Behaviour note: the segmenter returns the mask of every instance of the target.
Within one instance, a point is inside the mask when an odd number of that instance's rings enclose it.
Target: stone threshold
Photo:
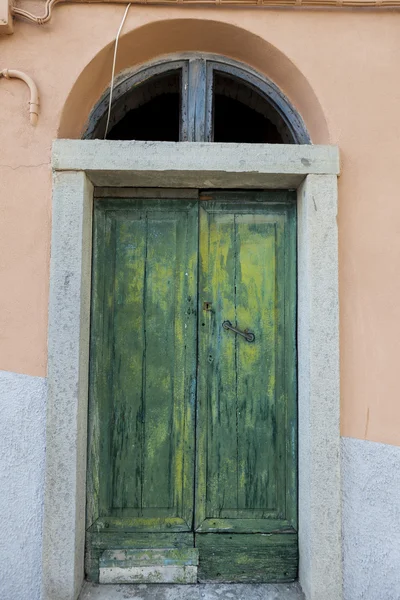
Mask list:
[[[97,584],[86,582],[79,597],[79,600],[306,600],[300,586],[297,582],[289,584],[202,584],[188,585],[166,584],[137,584],[131,585],[125,584],[121,585]]]

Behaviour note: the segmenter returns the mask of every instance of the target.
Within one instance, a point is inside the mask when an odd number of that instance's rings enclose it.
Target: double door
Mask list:
[[[214,192],[174,191],[162,193],[145,189],[135,193],[125,190],[118,197],[98,198],[95,204],[92,304],[87,525],[87,569],[89,578],[98,579],[98,560],[107,549],[198,549],[198,581],[289,581],[297,575],[296,427],[295,252],[295,199],[290,192]]]

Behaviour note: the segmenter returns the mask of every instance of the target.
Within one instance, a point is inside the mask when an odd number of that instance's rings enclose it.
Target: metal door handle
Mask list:
[[[231,322],[227,320],[222,323],[222,327],[226,330],[230,330],[239,335],[240,335],[246,339],[246,341],[250,342],[254,342],[255,340],[255,334],[251,332],[249,332],[247,328],[243,331],[240,331],[240,330],[232,326]]]

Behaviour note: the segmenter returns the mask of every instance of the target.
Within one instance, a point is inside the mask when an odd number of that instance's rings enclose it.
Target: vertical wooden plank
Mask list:
[[[286,438],[286,446],[285,451],[287,464],[286,475],[286,518],[296,530],[298,526],[298,472],[297,463],[298,441],[297,364],[297,239],[297,204],[291,200],[291,194],[287,192],[287,220],[285,230],[285,255],[284,259],[285,263],[284,312],[284,341],[285,355],[284,362],[286,375],[285,399],[287,408],[286,415],[288,434]]]
[[[100,492],[100,449],[101,429],[100,420],[102,403],[104,399],[101,394],[96,394],[98,383],[100,388],[106,394],[108,389],[107,382],[103,368],[103,345],[95,353],[96,341],[103,338],[104,296],[102,292],[105,262],[104,258],[105,242],[105,216],[104,211],[97,210],[98,203],[94,204],[93,233],[93,257],[91,307],[91,328],[90,351],[92,359],[89,364],[89,408],[88,431],[88,461],[86,518],[87,527],[90,527],[99,516]],[[96,402],[92,401],[97,395]]]
[[[214,141],[214,112],[213,108],[214,102],[214,65],[207,60],[206,67],[206,98],[205,121],[205,141],[210,142]]]
[[[200,373],[198,445],[199,449],[198,494],[205,500],[205,507],[195,506],[200,511],[196,520],[200,524],[202,514],[212,515],[228,508],[237,508],[237,462],[236,403],[235,338],[229,339],[223,332],[222,323],[225,318],[234,322],[236,318],[233,291],[235,274],[235,231],[234,216],[230,214],[215,215],[207,212],[207,208],[202,207],[200,221],[200,254],[201,258],[200,283],[200,328],[199,357]],[[212,303],[212,310],[205,313],[201,304],[207,297]]]
[[[112,459],[110,451],[111,443],[111,428],[107,426],[112,410],[113,366],[112,340],[113,336],[113,318],[115,297],[114,290],[115,268],[115,222],[106,210],[104,220],[105,224],[103,257],[104,261],[103,272],[104,279],[100,282],[99,291],[101,302],[100,308],[101,312],[101,327],[100,332],[102,337],[98,340],[96,331],[92,331],[94,354],[98,378],[94,383],[95,387],[94,401],[99,404],[99,427],[100,431],[99,438],[99,515],[101,516],[107,513],[108,508],[112,503]],[[97,345],[101,339],[100,356],[96,354]]]
[[[206,515],[207,479],[207,454],[208,432],[208,400],[210,392],[210,382],[208,375],[206,357],[209,351],[209,338],[213,324],[211,311],[204,311],[203,303],[213,299],[210,283],[206,275],[209,271],[210,251],[208,229],[209,225],[208,220],[209,215],[201,203],[199,209],[199,265],[198,310],[198,369],[196,415],[196,448],[195,499],[194,528],[197,529],[205,519]]]
[[[213,292],[213,330],[209,339],[209,353],[206,364],[210,381],[209,412],[209,435],[207,449],[208,456],[207,475],[207,514],[217,516],[216,512],[237,507],[237,456],[238,452],[236,419],[237,403],[235,337],[229,338],[222,328],[222,322],[227,319],[234,323],[237,319],[233,292],[236,273],[236,247],[234,215],[221,213],[209,217],[210,258],[208,275]]]
[[[181,90],[180,99],[180,112],[181,116],[180,121],[180,128],[179,137],[180,141],[188,141],[189,121],[188,107],[189,101],[189,72],[188,63],[185,61],[182,66],[181,71],[181,75],[180,86]]]
[[[184,367],[185,377],[181,408],[183,423],[179,431],[181,439],[177,441],[176,464],[176,480],[179,481],[181,468],[182,474],[182,491],[175,489],[176,503],[190,530],[193,531],[195,492],[195,463],[196,433],[195,429],[197,384],[197,353],[198,325],[197,320],[198,312],[198,286],[199,240],[199,216],[198,201],[192,203],[187,215],[185,238],[177,249],[178,256],[185,257],[180,273],[180,287],[183,291],[182,298],[182,309],[187,317],[179,323],[181,328],[177,333],[177,337],[182,340],[180,351]]]
[[[143,374],[143,400],[145,429],[143,443],[143,508],[165,507],[172,507],[172,481],[171,464],[174,444],[170,437],[174,435],[173,420],[175,341],[174,336],[176,291],[175,287],[176,257],[176,222],[165,215],[152,214],[148,221],[148,246],[146,264],[145,301],[144,305],[145,319],[146,361]]]
[[[114,260],[115,269],[114,280],[114,301],[111,337],[112,341],[112,363],[113,386],[110,400],[112,404],[110,435],[111,433],[111,453],[112,497],[111,504],[113,508],[140,507],[142,499],[141,446],[143,442],[143,410],[141,398],[141,383],[145,353],[144,326],[143,310],[145,302],[145,285],[147,238],[147,227],[145,215],[139,214],[127,218],[115,218],[115,256],[109,258]]]
[[[193,142],[204,141],[205,137],[206,105],[206,61],[203,59],[189,59],[188,92],[188,140]]]
[[[285,269],[286,263],[285,259],[287,238],[285,234],[286,224],[286,213],[276,225],[277,236],[276,245],[276,255],[279,268],[279,280],[277,288],[277,296],[276,300],[278,309],[276,324],[276,348],[277,352],[276,373],[276,425],[277,435],[275,441],[275,450],[279,479],[279,485],[277,491],[277,503],[279,510],[278,516],[285,519],[289,502],[288,496],[287,483],[288,471],[295,470],[292,462],[288,460],[287,449],[292,433],[289,428],[288,417],[289,402],[288,385],[288,380],[291,376],[288,370],[286,360],[287,350],[285,344],[289,323],[285,323],[285,300],[290,301],[286,293],[287,275]]]
[[[277,432],[275,399],[276,385],[276,344],[278,308],[276,304],[276,269],[275,248],[276,242],[275,225],[265,214],[236,215],[237,241],[237,277],[235,282],[237,315],[237,326],[242,330],[247,328],[255,334],[255,340],[252,344],[239,336],[236,337],[237,347],[237,393],[238,399],[237,422],[238,450],[238,509],[276,509],[277,474],[276,445],[276,437],[284,432]]]

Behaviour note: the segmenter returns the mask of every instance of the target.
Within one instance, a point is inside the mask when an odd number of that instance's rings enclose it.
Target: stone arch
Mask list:
[[[145,63],[160,59],[170,54],[185,52],[209,53],[227,57],[250,67],[269,80],[285,95],[304,121],[312,143],[329,143],[329,133],[327,124],[322,108],[316,95],[309,82],[294,63],[282,52],[264,39],[242,28],[214,20],[186,18],[157,21],[129,31],[120,38],[116,72],[120,73],[128,69],[138,68]],[[90,63],[82,70],[69,94],[62,111],[58,133],[59,138],[81,138],[85,130],[89,114],[109,85],[111,68],[104,68],[112,63],[113,44],[108,44],[97,53]]]

